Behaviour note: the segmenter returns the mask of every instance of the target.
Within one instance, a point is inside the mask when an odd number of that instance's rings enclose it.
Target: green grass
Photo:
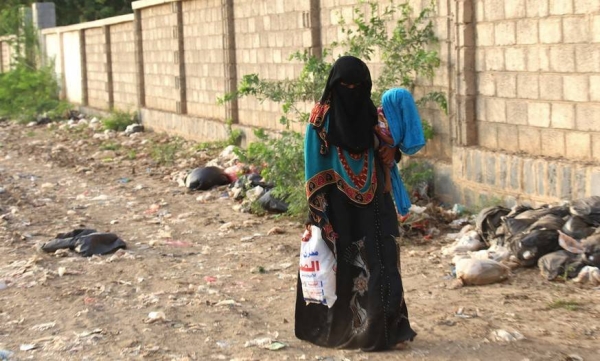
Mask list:
[[[549,303],[547,308],[554,309],[558,309],[560,308],[565,309],[571,311],[576,311],[580,309],[581,308],[581,304],[575,301],[565,300],[560,300],[560,299]]]

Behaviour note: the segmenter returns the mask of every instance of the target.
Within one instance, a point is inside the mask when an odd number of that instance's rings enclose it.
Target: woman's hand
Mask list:
[[[378,153],[379,157],[385,165],[391,167],[395,165],[395,161],[396,147],[385,145],[384,145],[379,149]]]

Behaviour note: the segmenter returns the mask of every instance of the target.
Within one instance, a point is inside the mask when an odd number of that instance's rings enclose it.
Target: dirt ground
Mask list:
[[[419,335],[407,350],[376,353],[321,348],[295,339],[293,330],[296,276],[301,224],[283,217],[259,216],[234,210],[237,203],[228,197],[226,186],[207,192],[191,192],[176,183],[176,176],[204,163],[219,152],[191,151],[192,143],[185,143],[187,151],[170,165],[160,165],[150,156],[157,148],[171,144],[165,135],[149,132],[103,139],[88,128],[58,129],[46,126],[28,127],[1,122],[0,131],[0,339],[0,361],[12,352],[11,360],[418,360],[600,360],[600,291],[591,287],[544,280],[536,269],[517,269],[507,282],[486,286],[451,289],[449,260],[441,257],[440,247],[446,243],[443,233],[432,240],[402,239],[402,274],[411,323]],[[111,255],[84,258],[74,252],[58,255],[43,253],[38,247],[60,233],[83,227],[117,233],[127,244],[127,250]],[[519,332],[524,338],[510,342],[497,340],[494,331]],[[286,233],[267,234],[276,226]]]

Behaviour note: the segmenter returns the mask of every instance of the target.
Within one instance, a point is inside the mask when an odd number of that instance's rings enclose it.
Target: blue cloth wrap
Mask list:
[[[394,146],[397,146],[405,154],[412,155],[419,151],[426,143],[423,132],[422,123],[416,105],[412,96],[408,90],[400,88],[394,88],[385,92],[382,97],[382,107],[391,133],[394,141]],[[403,215],[407,214],[411,205],[410,198],[401,178],[399,173],[398,166],[394,165],[391,170],[391,177],[393,194],[398,212]]]

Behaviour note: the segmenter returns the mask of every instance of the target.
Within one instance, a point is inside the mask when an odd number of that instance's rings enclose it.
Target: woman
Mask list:
[[[378,122],[377,110],[370,98],[372,84],[368,67],[360,60],[349,55],[337,60],[331,70],[322,98],[312,111],[305,139],[306,189],[309,206],[309,223],[319,227],[325,241],[337,257],[336,289],[337,299],[331,308],[320,304],[304,302],[300,279],[298,280],[295,331],[298,338],[321,346],[372,351],[400,348],[407,341],[412,341],[416,334],[410,327],[399,269],[399,250],[395,237],[399,236],[396,211],[390,193],[384,192],[384,166],[375,154],[378,141],[374,134],[374,128]]]

